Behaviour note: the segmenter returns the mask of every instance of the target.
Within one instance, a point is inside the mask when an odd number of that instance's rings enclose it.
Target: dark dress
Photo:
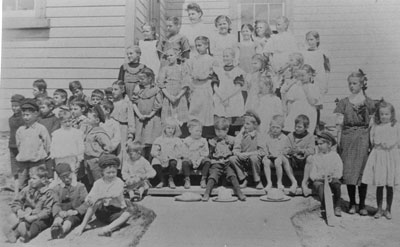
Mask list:
[[[369,124],[371,115],[373,115],[375,111],[375,101],[367,97],[363,104],[359,106],[355,106],[350,102],[348,96],[338,102],[334,113],[340,113],[344,115],[343,126],[341,136],[339,153],[343,161],[343,183],[350,185],[360,185],[366,162],[368,158],[369,140]]]

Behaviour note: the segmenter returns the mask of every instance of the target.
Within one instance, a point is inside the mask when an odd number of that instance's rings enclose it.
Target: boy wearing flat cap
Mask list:
[[[111,139],[103,128],[98,125],[105,122],[105,116],[103,111],[100,105],[94,105],[89,111],[87,115],[88,120],[87,123],[89,124],[84,134],[84,145],[85,149],[84,154],[84,160],[89,186],[90,188],[97,179],[101,178],[101,171],[99,165],[99,157],[104,153],[108,153],[112,150],[112,146]]]
[[[77,229],[77,235],[81,235],[85,229],[86,226],[94,213],[97,219],[108,224],[101,229],[99,236],[111,236],[111,232],[129,220],[130,213],[123,195],[124,187],[124,183],[121,179],[117,177],[117,170],[120,165],[120,161],[118,157],[112,154],[103,154],[99,159],[99,164],[103,177],[95,181],[93,187],[86,198],[86,202],[89,206],[82,223]]]
[[[73,174],[70,163],[60,163],[56,165],[55,170],[62,182],[56,185],[53,189],[58,199],[57,203],[53,207],[52,211],[54,219],[51,229],[51,237],[54,239],[62,238],[70,232],[70,230],[80,224],[86,212],[88,206],[85,202],[85,199],[88,193],[85,186],[81,183],[73,179]]]
[[[324,195],[324,180],[327,175],[329,184],[333,194],[334,212],[336,216],[341,217],[340,197],[341,199],[341,182],[338,180],[342,177],[343,169],[343,165],[342,161],[340,157],[332,148],[332,146],[336,145],[336,141],[334,137],[328,132],[321,132],[318,136],[317,142],[318,146],[318,153],[309,157],[307,160],[311,165],[310,178],[313,182],[313,187],[318,194],[321,201],[321,212],[325,212]]]
[[[9,124],[10,134],[8,148],[9,146],[10,156],[11,171],[14,178],[15,195],[17,195],[19,190],[23,188],[19,186],[18,178],[19,165],[16,159],[17,153],[18,155],[18,150],[16,142],[16,133],[19,127],[23,126],[25,123],[22,117],[21,106],[22,103],[25,98],[22,95],[16,94],[11,97],[11,106],[13,114],[9,119]]]
[[[257,189],[264,189],[260,177],[260,169],[263,157],[265,156],[265,151],[264,138],[262,138],[258,128],[261,122],[259,116],[255,112],[248,110],[244,115],[244,124],[243,128],[240,133],[236,136],[234,144],[233,151],[232,151],[234,155],[229,158],[229,162],[235,170],[237,174],[238,180],[243,182],[241,185],[242,189],[247,186],[247,171],[253,175],[253,179]]]
[[[39,107],[37,104],[35,99],[25,99],[21,105],[22,115],[24,122],[24,126],[19,127],[16,133],[16,142],[18,150],[18,154],[15,159],[19,162],[20,168],[18,175],[20,187],[22,187],[27,181],[31,172],[32,172],[40,166],[45,166],[45,159],[49,156],[51,139],[50,141],[50,136],[46,127],[38,123],[39,111]]]

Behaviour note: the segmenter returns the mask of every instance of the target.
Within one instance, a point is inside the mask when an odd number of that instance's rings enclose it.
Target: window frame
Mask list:
[[[50,28],[50,20],[45,17],[46,11],[46,0],[34,0],[34,10],[24,10],[4,11],[2,12],[3,16],[3,29],[15,29],[46,28]]]

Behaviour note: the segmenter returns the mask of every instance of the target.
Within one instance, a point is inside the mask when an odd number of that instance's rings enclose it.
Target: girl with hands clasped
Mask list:
[[[398,163],[400,159],[400,125],[396,122],[395,111],[393,105],[382,100],[379,104],[374,118],[370,132],[370,140],[372,144],[372,150],[367,161],[362,180],[363,183],[377,186],[376,195],[378,210],[375,215],[376,220],[382,216],[384,216],[389,220],[392,218],[391,213],[391,208],[393,200],[393,187],[399,184],[400,172],[400,167]],[[384,186],[386,186],[386,199],[387,203],[385,212],[382,208],[383,193]]]

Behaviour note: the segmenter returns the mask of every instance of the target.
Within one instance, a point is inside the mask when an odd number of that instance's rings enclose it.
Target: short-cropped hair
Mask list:
[[[227,118],[223,117],[219,117],[214,123],[214,129],[219,130],[229,130],[230,124],[230,120]]]
[[[298,115],[295,119],[295,125],[299,124],[299,123],[303,124],[304,127],[307,128],[309,127],[310,120],[309,120],[308,116],[302,114]]]

